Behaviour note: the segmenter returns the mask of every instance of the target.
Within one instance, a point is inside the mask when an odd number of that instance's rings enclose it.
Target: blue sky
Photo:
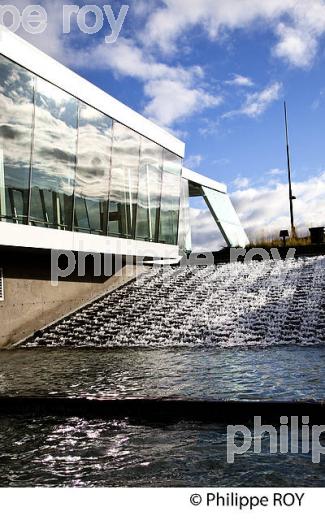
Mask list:
[[[227,183],[234,203],[251,238],[261,234],[270,236],[289,226],[286,178],[286,163],[283,118],[283,99],[288,103],[294,187],[298,199],[295,205],[297,225],[302,234],[310,225],[324,225],[325,177],[324,133],[325,119],[325,37],[325,2],[321,0],[128,0],[129,9],[117,41],[112,44],[105,43],[104,37],[111,32],[106,19],[102,31],[95,35],[83,35],[72,18],[72,34],[62,35],[62,5],[67,1],[40,2],[48,11],[48,30],[43,34],[34,37],[20,30],[19,34],[100,87],[186,141],[186,165],[206,175]],[[214,226],[204,206],[196,201],[193,208],[194,240],[199,248],[214,248],[217,236],[213,231]],[[117,18],[122,2],[96,1],[96,5],[110,4]],[[29,3],[24,0],[10,2],[21,10]],[[87,3],[74,1],[81,6]]]

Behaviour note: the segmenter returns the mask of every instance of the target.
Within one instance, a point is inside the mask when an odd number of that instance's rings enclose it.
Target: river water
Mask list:
[[[0,352],[0,396],[49,396],[123,399],[136,398],[263,400],[325,400],[325,258],[320,257],[306,260],[227,265],[217,267],[157,270],[144,275],[136,282],[120,289],[29,339],[19,349]],[[251,448],[231,464],[227,463],[227,425],[177,421],[172,424],[154,424],[142,421],[69,418],[32,416],[0,417],[0,486],[325,486],[325,461],[314,465],[310,454],[268,454],[268,438],[263,438],[263,454],[255,454]]]
[[[236,458],[234,464],[227,464],[227,426],[183,421],[167,425],[117,420],[46,417],[32,417],[28,416],[0,418],[0,485],[5,486],[259,486],[325,486],[325,464],[312,464],[311,455],[269,454],[267,437],[264,442],[264,453],[256,455],[251,448],[246,454]],[[4,352],[0,352],[0,395],[7,395],[131,398],[129,397],[156,397],[208,399],[282,400],[323,399],[325,387],[325,351],[323,347],[303,347],[281,346],[258,349],[167,348],[112,349],[104,350],[38,349]],[[232,424],[237,424],[235,416]]]

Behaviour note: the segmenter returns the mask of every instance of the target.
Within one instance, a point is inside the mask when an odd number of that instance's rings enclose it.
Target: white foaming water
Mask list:
[[[281,261],[252,262],[248,264],[235,263],[224,265],[204,267],[155,268],[144,274],[136,281],[115,291],[58,323],[38,333],[23,345],[27,347],[45,346],[50,347],[64,346],[81,347],[85,346],[104,347],[135,346],[189,346],[200,345],[222,347],[242,346],[299,345],[325,344],[325,256],[305,259]]]

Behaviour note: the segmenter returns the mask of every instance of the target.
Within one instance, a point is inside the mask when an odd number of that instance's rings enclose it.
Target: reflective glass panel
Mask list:
[[[0,55],[0,213],[2,221],[21,223],[27,223],[29,191],[29,185],[33,112],[33,100],[34,80],[32,74]]]
[[[107,235],[107,218],[109,183],[111,160],[112,136],[112,120],[107,116],[92,108],[82,103],[79,110],[78,149],[77,168],[75,190],[75,205],[74,230],[82,232]]]
[[[162,194],[160,215],[159,238],[159,242],[174,245],[176,245],[178,241],[178,230],[180,201],[180,188],[181,176],[182,160],[177,156],[164,149],[163,171]]]
[[[151,141],[143,137],[141,144],[141,156],[140,163],[139,184],[138,203],[136,229],[136,239],[158,242],[158,233],[159,213],[161,194],[162,164],[163,162],[163,148]]]
[[[245,247],[249,242],[248,238],[241,224],[240,220],[230,199],[227,194],[221,193],[206,187],[202,187],[205,200],[227,243],[231,247]]]
[[[110,235],[128,238],[134,238],[139,174],[140,142],[140,135],[121,124],[114,122],[113,129],[112,165],[109,204],[109,219],[108,230]]]
[[[187,179],[183,178],[181,180],[181,197],[180,208],[179,231],[179,246],[182,251],[186,252],[191,251],[192,247],[191,240],[190,210],[189,199],[189,183]]]
[[[76,163],[77,127],[78,101],[60,89],[43,80],[38,78],[36,82],[34,148],[32,162],[32,182],[30,223],[35,225],[68,230],[72,230],[72,216],[74,183]]]

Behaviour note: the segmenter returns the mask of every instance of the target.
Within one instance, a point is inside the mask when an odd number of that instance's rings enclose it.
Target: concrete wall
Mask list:
[[[30,252],[14,249],[1,249],[0,254],[0,265],[3,269],[4,277],[4,288],[5,300],[0,302],[0,348],[9,346],[23,339],[43,327],[59,319],[108,291],[113,290],[131,280],[135,277],[135,269],[130,266],[125,267],[114,275],[110,277],[105,276],[97,277],[93,275],[93,264],[87,265],[87,274],[82,278],[72,276],[59,282],[57,287],[52,287],[50,279],[50,256],[44,252]]]

